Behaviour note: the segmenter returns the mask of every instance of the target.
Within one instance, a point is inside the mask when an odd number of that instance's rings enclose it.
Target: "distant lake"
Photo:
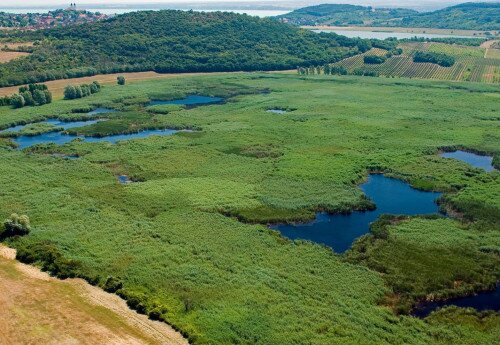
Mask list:
[[[222,9],[215,8],[211,9],[192,9],[196,11],[212,12],[216,11],[231,12],[243,14],[244,13],[252,16],[265,17],[276,16],[288,13],[291,11],[275,10],[232,9]],[[158,10],[169,9],[167,8],[158,9],[160,8],[82,8],[91,12],[99,12],[108,15],[117,15],[131,12],[140,11]],[[62,6],[57,6],[53,8],[42,7],[44,8],[35,8],[37,7],[29,8],[0,8],[0,12],[21,13],[42,13],[57,9]],[[184,8],[181,10],[189,10],[189,8]]]
[[[384,39],[392,37],[395,37],[399,39],[409,39],[414,37],[429,38],[448,38],[452,37],[467,38],[474,38],[470,36],[449,35],[435,34],[412,33],[392,32],[370,31],[341,30],[334,29],[336,30],[312,30],[315,32],[320,33],[318,32],[334,33],[348,37],[353,38],[358,37],[364,39],[372,39],[370,38],[379,39]]]

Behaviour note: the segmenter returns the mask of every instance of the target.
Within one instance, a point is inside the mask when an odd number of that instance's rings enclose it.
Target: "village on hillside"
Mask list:
[[[17,13],[0,12],[0,28],[16,28],[29,30],[40,29],[92,22],[108,18],[107,15],[97,12],[90,12],[78,7],[76,3],[71,3],[69,7],[65,9],[60,9],[43,13],[25,13],[21,14]]]

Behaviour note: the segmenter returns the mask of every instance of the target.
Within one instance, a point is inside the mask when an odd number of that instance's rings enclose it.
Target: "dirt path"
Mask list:
[[[15,261],[15,251],[0,244],[0,306],[0,345],[35,344],[87,344],[91,345],[106,344],[134,344],[188,344],[187,340],[165,323],[154,321],[129,309],[124,301],[115,295],[107,293],[98,288],[91,286],[81,279],[58,280],[35,268]]]
[[[498,40],[491,40],[483,42],[480,46],[481,48],[485,48],[490,49],[488,48],[493,48],[494,45],[498,42],[500,41]]]

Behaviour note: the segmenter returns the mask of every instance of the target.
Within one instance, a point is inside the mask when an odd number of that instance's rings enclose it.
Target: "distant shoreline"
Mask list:
[[[321,25],[319,26],[302,26],[302,28],[312,30],[328,30],[335,31],[335,30],[352,31],[384,32],[404,33],[427,34],[454,35],[477,37],[490,37],[484,34],[489,31],[486,31],[450,29],[422,28],[415,28],[393,27],[381,27],[341,26],[333,26]],[[498,36],[499,32],[494,31],[490,31],[494,36]]]

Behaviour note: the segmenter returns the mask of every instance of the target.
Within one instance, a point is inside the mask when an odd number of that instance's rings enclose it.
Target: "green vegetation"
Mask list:
[[[283,20],[296,25],[323,25],[346,26],[350,25],[361,26],[404,27],[431,28],[494,31],[500,30],[500,24],[498,20],[498,12],[500,8],[500,3],[465,3],[431,12],[420,13],[416,11],[405,9],[391,9],[346,5],[327,4],[302,8],[278,17]]]
[[[463,46],[431,42],[401,43],[396,49],[390,50],[375,48],[365,53],[341,61],[331,66],[342,67],[352,74],[356,70],[372,71],[381,76],[390,77],[400,77],[430,79],[483,82],[496,84],[500,83],[500,55],[491,54],[487,52],[497,50],[470,46]],[[363,58],[368,55],[386,57],[386,61],[380,64],[366,64]],[[451,64],[451,67],[443,67]]]
[[[387,303],[400,313],[408,313],[416,301],[444,299],[459,296],[494,287],[500,278],[500,263],[497,257],[481,250],[482,244],[487,243],[496,246],[500,246],[500,238],[497,232],[490,230],[484,231],[476,225],[472,226],[448,219],[430,219],[386,217],[373,224],[371,234],[357,241],[347,257],[350,262],[361,264],[381,273],[395,295],[387,296]]]
[[[209,13],[165,10],[167,11],[140,11],[117,16],[105,21],[47,30],[29,31],[10,34],[14,38],[41,42],[34,46],[32,54],[0,65],[0,86],[15,85],[29,82],[88,76],[104,73],[147,71],[153,70],[160,73],[179,72],[242,71],[293,69],[298,65],[314,65],[332,63],[369,49],[369,43],[363,40],[327,34],[317,34],[272,20],[231,13],[213,12]]]
[[[125,83],[126,81],[124,76],[118,76],[117,79],[117,84],[120,85],[125,85]]]
[[[98,92],[101,90],[101,86],[96,80],[90,84],[84,84],[75,86],[71,85],[66,86],[64,90],[64,99],[69,100],[81,98],[89,96]]]
[[[53,116],[59,117],[98,106],[115,108],[119,112],[104,114],[106,127],[88,126],[77,130],[89,135],[144,127],[197,128],[195,132],[109,144],[75,141],[62,146],[43,145],[22,151],[13,149],[8,139],[0,139],[0,174],[2,181],[0,213],[4,218],[15,212],[29,215],[33,227],[29,235],[6,241],[19,250],[19,259],[38,264],[59,277],[78,276],[124,297],[132,308],[174,325],[195,344],[362,344],[492,344],[499,338],[499,313],[477,313],[449,308],[422,320],[394,313],[387,306],[391,296],[399,296],[397,311],[423,296],[445,296],[477,289],[499,276],[497,251],[499,244],[499,172],[487,173],[459,161],[441,158],[437,154],[441,148],[460,147],[489,153],[500,159],[500,146],[497,107],[500,91],[497,85],[343,76],[243,73],[197,77],[169,78],[104,87],[101,92],[85,98],[55,102],[38,108],[12,109],[0,106],[0,128]],[[466,213],[463,220],[410,218],[387,226],[387,233],[366,244],[372,256],[352,258],[341,256],[322,246],[302,241],[289,241],[263,224],[270,220],[309,220],[317,210],[344,211],[366,207],[367,203],[358,186],[373,169],[403,179],[420,188],[446,191],[442,206]],[[168,109],[168,115],[154,113],[143,105],[151,99],[174,99],[193,94],[224,97],[226,103],[201,107]],[[115,178],[123,174],[138,182],[122,185]],[[278,108],[295,110],[281,115],[266,112]],[[79,156],[77,160],[65,160],[53,153]],[[391,255],[402,259],[401,263],[390,261]]]
[[[52,103],[52,95],[45,84],[30,84],[27,86],[23,86],[19,88],[19,94],[16,94],[10,97],[3,97],[0,103],[1,106],[10,105],[14,108],[21,108],[25,106],[40,106],[46,104]]]
[[[417,62],[424,63],[432,63],[437,64],[443,67],[450,67],[454,65],[455,61],[454,57],[441,53],[418,51],[413,54],[413,61],[419,63]],[[366,64],[366,58],[365,61]]]

